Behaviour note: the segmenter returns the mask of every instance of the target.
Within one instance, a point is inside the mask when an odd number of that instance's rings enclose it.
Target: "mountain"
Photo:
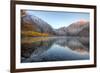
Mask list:
[[[89,22],[87,21],[79,21],[74,23],[73,23],[69,26],[68,26],[66,31],[67,33],[67,35],[78,36],[89,36]]]
[[[81,36],[88,36],[89,38],[89,24],[88,22],[85,26],[84,24],[84,28],[80,31],[78,35]]]
[[[67,31],[67,27],[62,27],[58,29],[55,29],[55,34],[59,36],[66,36],[67,34],[66,29]]]
[[[87,21],[78,21],[74,23],[73,23],[67,27],[62,27],[60,28],[55,30],[56,32],[56,34],[66,36],[89,36],[89,22]]]
[[[42,34],[50,34],[50,35],[53,35],[54,34],[53,28],[48,23],[39,18],[40,18],[33,15],[30,15],[30,14],[26,13],[25,12],[23,13],[23,11],[22,12],[23,14],[21,15],[21,30],[22,30],[22,34],[26,35],[26,34],[30,34],[30,32],[34,34],[33,32],[37,33],[37,34],[41,34],[42,35]],[[28,32],[27,31],[28,31]],[[29,31],[30,31],[30,32]],[[31,31],[32,31],[32,32]],[[27,32],[27,33],[26,33]]]
[[[55,29],[50,26],[50,24],[49,24],[40,18],[33,15],[31,15],[28,13],[22,10],[21,13],[21,32],[22,36],[84,36],[88,37],[89,35],[89,22],[84,20],[82,20],[75,22],[71,24],[67,27],[62,27],[58,29]]]

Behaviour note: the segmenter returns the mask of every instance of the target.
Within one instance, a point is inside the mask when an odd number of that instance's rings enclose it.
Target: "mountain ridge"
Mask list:
[[[75,22],[66,27],[60,27],[62,28],[55,29],[49,24],[40,18],[36,16],[25,13],[23,13],[23,11],[21,12],[25,15],[21,15],[21,30],[24,32],[31,31],[38,32],[36,33],[42,34],[46,34],[47,35],[48,33],[48,36],[87,36],[85,37],[89,36],[89,21],[82,20],[80,21]],[[33,32],[33,37],[35,35]],[[21,34],[23,35],[25,33]]]

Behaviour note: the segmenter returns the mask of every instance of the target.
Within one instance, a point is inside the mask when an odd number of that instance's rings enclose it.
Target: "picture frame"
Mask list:
[[[11,1],[11,33],[11,65],[10,70],[12,73],[15,72],[19,72],[36,71],[52,70],[67,69],[84,68],[96,67],[96,6],[92,5],[85,5],[71,4],[55,3],[40,2],[22,1]],[[83,14],[84,14],[84,12],[88,14],[88,17],[85,19],[89,19],[89,31],[88,35],[89,39],[88,52],[85,50],[85,54],[89,53],[88,54],[88,58],[86,57],[82,58],[74,60],[74,58],[66,60],[61,61],[61,62],[55,59],[52,63],[51,59],[49,60],[48,60],[45,58],[42,59],[46,59],[45,61],[41,62],[43,60],[39,60],[35,59],[33,62],[33,58],[30,62],[30,58],[26,59],[26,58],[23,59],[22,49],[23,45],[22,46],[23,38],[23,34],[21,33],[24,33],[22,29],[23,26],[21,25],[23,24],[21,20],[22,20],[21,16],[23,12],[24,11],[38,11],[35,13],[40,13],[40,15],[45,15],[46,15],[48,19],[49,15],[49,13],[53,14],[54,12],[56,13],[55,15],[58,13],[65,14],[63,13],[67,14],[68,12],[73,14],[74,17],[74,13]],[[43,35],[43,34],[41,34],[42,36],[42,42],[44,42],[43,39],[44,41],[43,37],[44,38],[48,37]],[[56,19],[55,17],[53,22],[55,21],[59,22]],[[84,50],[79,49],[77,50],[83,52]],[[29,50],[24,50],[24,54]],[[35,39],[35,41],[39,40],[39,38],[37,39]],[[30,42],[28,37],[28,41],[26,42]],[[24,44],[26,40],[24,38]],[[48,45],[46,41],[45,45]],[[71,16],[67,17],[70,19]],[[87,33],[87,31],[83,31],[86,33]],[[85,20],[80,21],[82,22]],[[45,29],[46,31],[46,28],[42,28]],[[33,40],[34,42],[34,39],[30,39]],[[69,47],[71,46],[66,45]],[[26,20],[30,21],[27,19],[26,19]],[[59,25],[55,26],[58,27],[58,26]],[[29,32],[28,35],[30,35]],[[52,37],[51,34],[50,37]],[[34,36],[31,37],[34,38]],[[74,40],[73,38],[72,42]],[[28,44],[24,45],[26,46]],[[35,46],[31,47],[34,48],[34,47]],[[35,37],[37,37],[36,35]],[[62,41],[61,39],[60,41]],[[56,43],[58,43],[57,41]],[[25,48],[27,47],[23,47]],[[79,46],[78,48],[80,48]],[[43,13],[44,11],[44,14]],[[81,15],[80,16],[81,18]],[[75,29],[75,26],[74,27]],[[71,30],[72,32],[72,29]],[[73,34],[72,35],[73,37]],[[44,45],[43,46],[44,48]],[[75,49],[75,46],[74,47]],[[61,57],[62,59],[62,56]],[[80,61],[77,61],[78,60]]]

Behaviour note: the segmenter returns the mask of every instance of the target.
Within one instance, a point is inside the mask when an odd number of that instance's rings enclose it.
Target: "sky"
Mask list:
[[[40,18],[49,24],[54,28],[57,29],[61,27],[66,27],[73,23],[78,21],[83,20],[89,21],[90,17],[89,19],[90,15],[89,13],[84,13],[80,12],[82,13],[76,12],[66,12],[56,11],[58,12],[54,11],[46,11],[32,10],[26,10],[28,14],[36,16]]]

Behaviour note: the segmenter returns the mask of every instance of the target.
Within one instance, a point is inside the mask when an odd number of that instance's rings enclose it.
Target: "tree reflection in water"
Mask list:
[[[65,61],[70,60],[84,60],[89,59],[89,38],[85,37],[35,37],[37,38],[33,37],[28,38],[30,37],[26,38],[23,38],[21,42],[21,60],[22,64],[24,61],[24,63],[29,62],[39,62],[54,61],[63,61],[67,60]]]

